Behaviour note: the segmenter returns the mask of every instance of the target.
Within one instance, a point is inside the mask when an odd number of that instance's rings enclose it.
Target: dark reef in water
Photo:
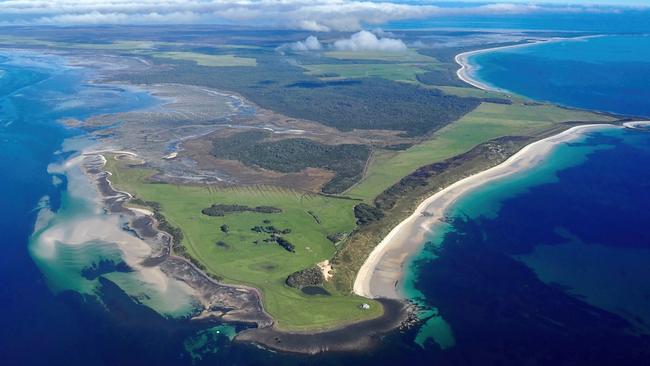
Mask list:
[[[131,272],[132,268],[122,261],[117,262],[117,263],[112,260],[108,259],[102,259],[82,269],[81,273],[83,277],[89,280],[93,280],[99,277],[104,274],[114,272]]]
[[[531,269],[486,241],[485,234],[480,225],[468,219],[455,218],[453,231],[447,234],[441,247],[428,248],[438,256],[418,277],[415,284],[424,294],[427,301],[437,308],[446,321],[453,327],[456,345],[441,354],[440,364],[473,365],[644,365],[650,357],[650,337],[639,333],[623,318],[590,305],[578,298],[566,293],[562,287],[544,284]]]

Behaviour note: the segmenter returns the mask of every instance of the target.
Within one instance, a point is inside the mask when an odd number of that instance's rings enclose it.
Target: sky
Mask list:
[[[613,0],[547,0],[543,3],[536,3],[529,0],[462,2],[423,0],[400,1],[335,0],[101,0],[0,0],[0,25],[82,25],[105,24],[229,24],[249,26],[265,26],[305,30],[315,32],[342,31],[355,31],[392,22],[461,16],[522,15],[530,14],[567,13],[572,14],[587,13],[620,12],[620,8],[599,5]],[[650,0],[622,0],[614,2],[619,6],[650,5]]]
[[[607,5],[630,6],[650,6],[650,0],[543,0],[539,1],[523,0],[511,0],[509,1],[505,1],[503,2],[516,3],[522,3],[527,4],[531,3],[546,4],[561,4],[598,5]],[[496,1],[484,0],[464,0],[461,2],[486,3],[493,3]],[[429,1],[433,3],[443,1]],[[408,1],[399,1],[402,2],[410,2]]]

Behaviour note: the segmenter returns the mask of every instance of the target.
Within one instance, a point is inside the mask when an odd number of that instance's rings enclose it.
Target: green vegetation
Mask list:
[[[445,86],[466,87],[464,86],[468,86],[456,76],[455,70],[449,69],[441,69],[437,70],[433,70],[422,73],[417,75],[417,81],[426,85]]]
[[[324,277],[320,268],[315,266],[295,272],[287,277],[286,284],[291,287],[301,289],[307,286],[321,286],[324,282]]]
[[[365,165],[370,153],[370,148],[364,145],[345,144],[337,145],[328,145],[302,138],[294,138],[272,141],[264,141],[271,133],[259,131],[249,131],[239,133],[214,141],[213,155],[219,158],[237,160],[249,165],[286,173],[297,172],[309,167],[326,169],[332,171],[336,174],[323,188],[324,193],[335,193],[342,192],[360,179]]]
[[[236,56],[257,59],[257,67],[223,67],[223,72],[215,73],[214,68],[198,65],[192,61],[170,60],[174,67],[174,71],[153,69],[137,74],[125,74],[116,78],[142,84],[153,83],[179,83],[203,86],[236,92],[262,107],[295,118],[311,120],[345,131],[356,129],[381,129],[402,131],[409,136],[418,136],[430,133],[458,119],[478,106],[480,102],[473,98],[463,98],[445,94],[433,88],[424,88],[412,83],[397,82],[380,78],[366,78],[356,79],[352,82],[326,83],[314,76],[305,74],[302,67],[288,63],[285,56],[269,50],[236,49]],[[428,63],[433,59],[422,55]],[[412,57],[417,54],[408,54]]]
[[[292,252],[290,253],[295,253],[295,246],[292,244],[287,240],[281,237],[277,236],[272,236],[273,239],[275,239],[275,242],[287,251]]]
[[[403,52],[379,51],[333,51],[325,52],[324,55],[330,58],[345,60],[373,60],[393,62],[415,62],[424,63],[439,64],[439,62],[436,58],[419,53],[416,49],[409,49]]]
[[[317,64],[303,65],[308,70],[307,74],[326,80],[345,78],[362,78],[377,77],[395,81],[416,82],[420,75],[428,72],[421,65],[415,64],[405,64],[401,63],[397,64],[392,63],[354,64],[337,63],[335,64]]]
[[[372,222],[381,220],[384,216],[383,212],[377,208],[364,203],[360,203],[354,207],[354,213],[357,220],[357,224],[364,225]]]
[[[588,112],[571,110],[549,105],[530,105],[519,103],[509,105],[505,104],[483,103],[479,108],[457,121],[434,133],[431,138],[404,151],[399,152],[382,150],[375,153],[364,177],[360,182],[345,193],[349,196],[371,201],[383,191],[419,167],[446,159],[464,153],[479,144],[498,137],[510,135],[530,135],[561,122],[576,121],[611,121],[612,118]]]
[[[155,52],[150,55],[159,58],[165,58],[177,60],[192,61],[201,66],[214,67],[253,67],[257,65],[257,61],[253,58],[239,57],[235,55],[216,55],[193,52]]]
[[[250,229],[253,231],[258,233],[279,234],[287,234],[291,233],[291,229],[279,229],[272,225],[267,225],[269,226],[256,226]]]
[[[222,240],[218,240],[215,244],[219,247],[227,249],[231,248],[230,247],[226,242]]]
[[[316,89],[307,87],[289,89],[297,91],[285,92],[285,99],[280,107],[283,111],[291,109],[290,115],[300,118],[315,120],[343,131],[349,131],[353,129],[380,129],[404,131],[407,136],[419,136],[438,129],[468,113],[479,105],[479,100],[449,96],[435,90],[422,88],[414,85],[393,82],[378,78],[367,78],[353,84],[338,84]],[[297,97],[294,101],[288,97]]]
[[[207,272],[230,283],[246,284],[261,289],[265,308],[274,318],[280,328],[293,330],[327,328],[350,322],[376,317],[381,314],[381,306],[375,302],[370,311],[359,309],[359,303],[369,301],[346,294],[335,293],[330,296],[309,296],[296,289],[286,286],[285,281],[290,274],[334,256],[335,247],[326,237],[333,233],[351,231],[354,227],[353,206],[355,202],[350,200],[307,194],[271,187],[258,187],[220,188],[148,183],[146,179],[155,172],[147,169],[127,167],[127,162],[120,162],[109,156],[106,168],[113,173],[110,180],[119,189],[133,193],[143,202],[157,202],[161,213],[172,226],[182,229],[183,237],[181,243],[189,256],[204,265]],[[289,253],[279,245],[256,245],[252,243],[269,234],[255,232],[250,229],[270,219],[276,227],[290,228],[291,232],[281,237],[294,246],[295,253]],[[217,202],[230,205],[267,206],[283,209],[281,213],[271,214],[247,211],[216,217],[200,214],[207,202]],[[321,223],[316,223],[308,211],[318,216]],[[220,228],[226,224],[229,229],[226,234]],[[228,246],[219,246],[219,241]]]
[[[204,208],[201,212],[206,215],[211,216],[224,216],[228,214],[246,212],[271,213],[280,213],[283,211],[278,208],[267,206],[261,206],[251,207],[242,205],[214,204],[207,208]]]
[[[411,214],[422,200],[438,190],[451,184],[469,175],[474,174],[500,163],[519,149],[534,140],[537,137],[519,137],[513,138],[507,137],[481,144],[467,152],[420,168],[408,176],[402,179],[398,185],[391,186],[389,195],[381,194],[380,199],[380,208],[373,207],[382,212],[383,218],[359,227],[345,242],[330,262],[337,269],[331,281],[336,291],[345,291],[351,289],[357,272],[365,260],[374,248],[394,227]],[[546,130],[542,133],[556,133],[567,127],[558,125],[550,130]]]

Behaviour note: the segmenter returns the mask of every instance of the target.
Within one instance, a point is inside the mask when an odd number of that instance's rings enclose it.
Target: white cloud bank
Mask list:
[[[302,51],[300,52],[309,51],[313,51],[322,49],[322,45],[318,38],[312,35],[308,37],[303,41],[295,42],[289,45],[289,49],[290,48],[295,51]]]
[[[392,21],[470,14],[475,15],[488,14],[520,14],[544,12],[585,12],[602,11],[604,9],[587,5],[548,6],[529,4],[495,3],[467,6],[437,6],[425,1],[401,2],[379,2],[355,0],[172,0],[0,0],[0,25],[27,25],[35,24],[54,25],[117,24],[229,24],[253,26],[265,26],[314,31],[359,31],[365,26],[375,26]]]
[[[333,48],[340,51],[378,51],[397,52],[404,51],[408,48],[402,40],[393,38],[378,38],[374,33],[364,30],[349,36],[351,38],[334,41]]]

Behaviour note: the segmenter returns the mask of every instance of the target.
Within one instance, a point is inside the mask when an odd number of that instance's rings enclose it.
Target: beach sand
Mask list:
[[[557,145],[571,141],[591,131],[606,128],[619,128],[615,125],[602,125],[577,126],[555,135],[528,145],[500,165],[463,179],[434,194],[419,205],[413,214],[398,225],[377,245],[363,264],[356,277],[353,290],[358,295],[371,298],[385,298],[398,299],[403,298],[400,282],[403,276],[403,268],[409,257],[420,250],[424,244],[426,238],[445,215],[447,209],[462,196],[480,186],[528,169],[542,162]]]

